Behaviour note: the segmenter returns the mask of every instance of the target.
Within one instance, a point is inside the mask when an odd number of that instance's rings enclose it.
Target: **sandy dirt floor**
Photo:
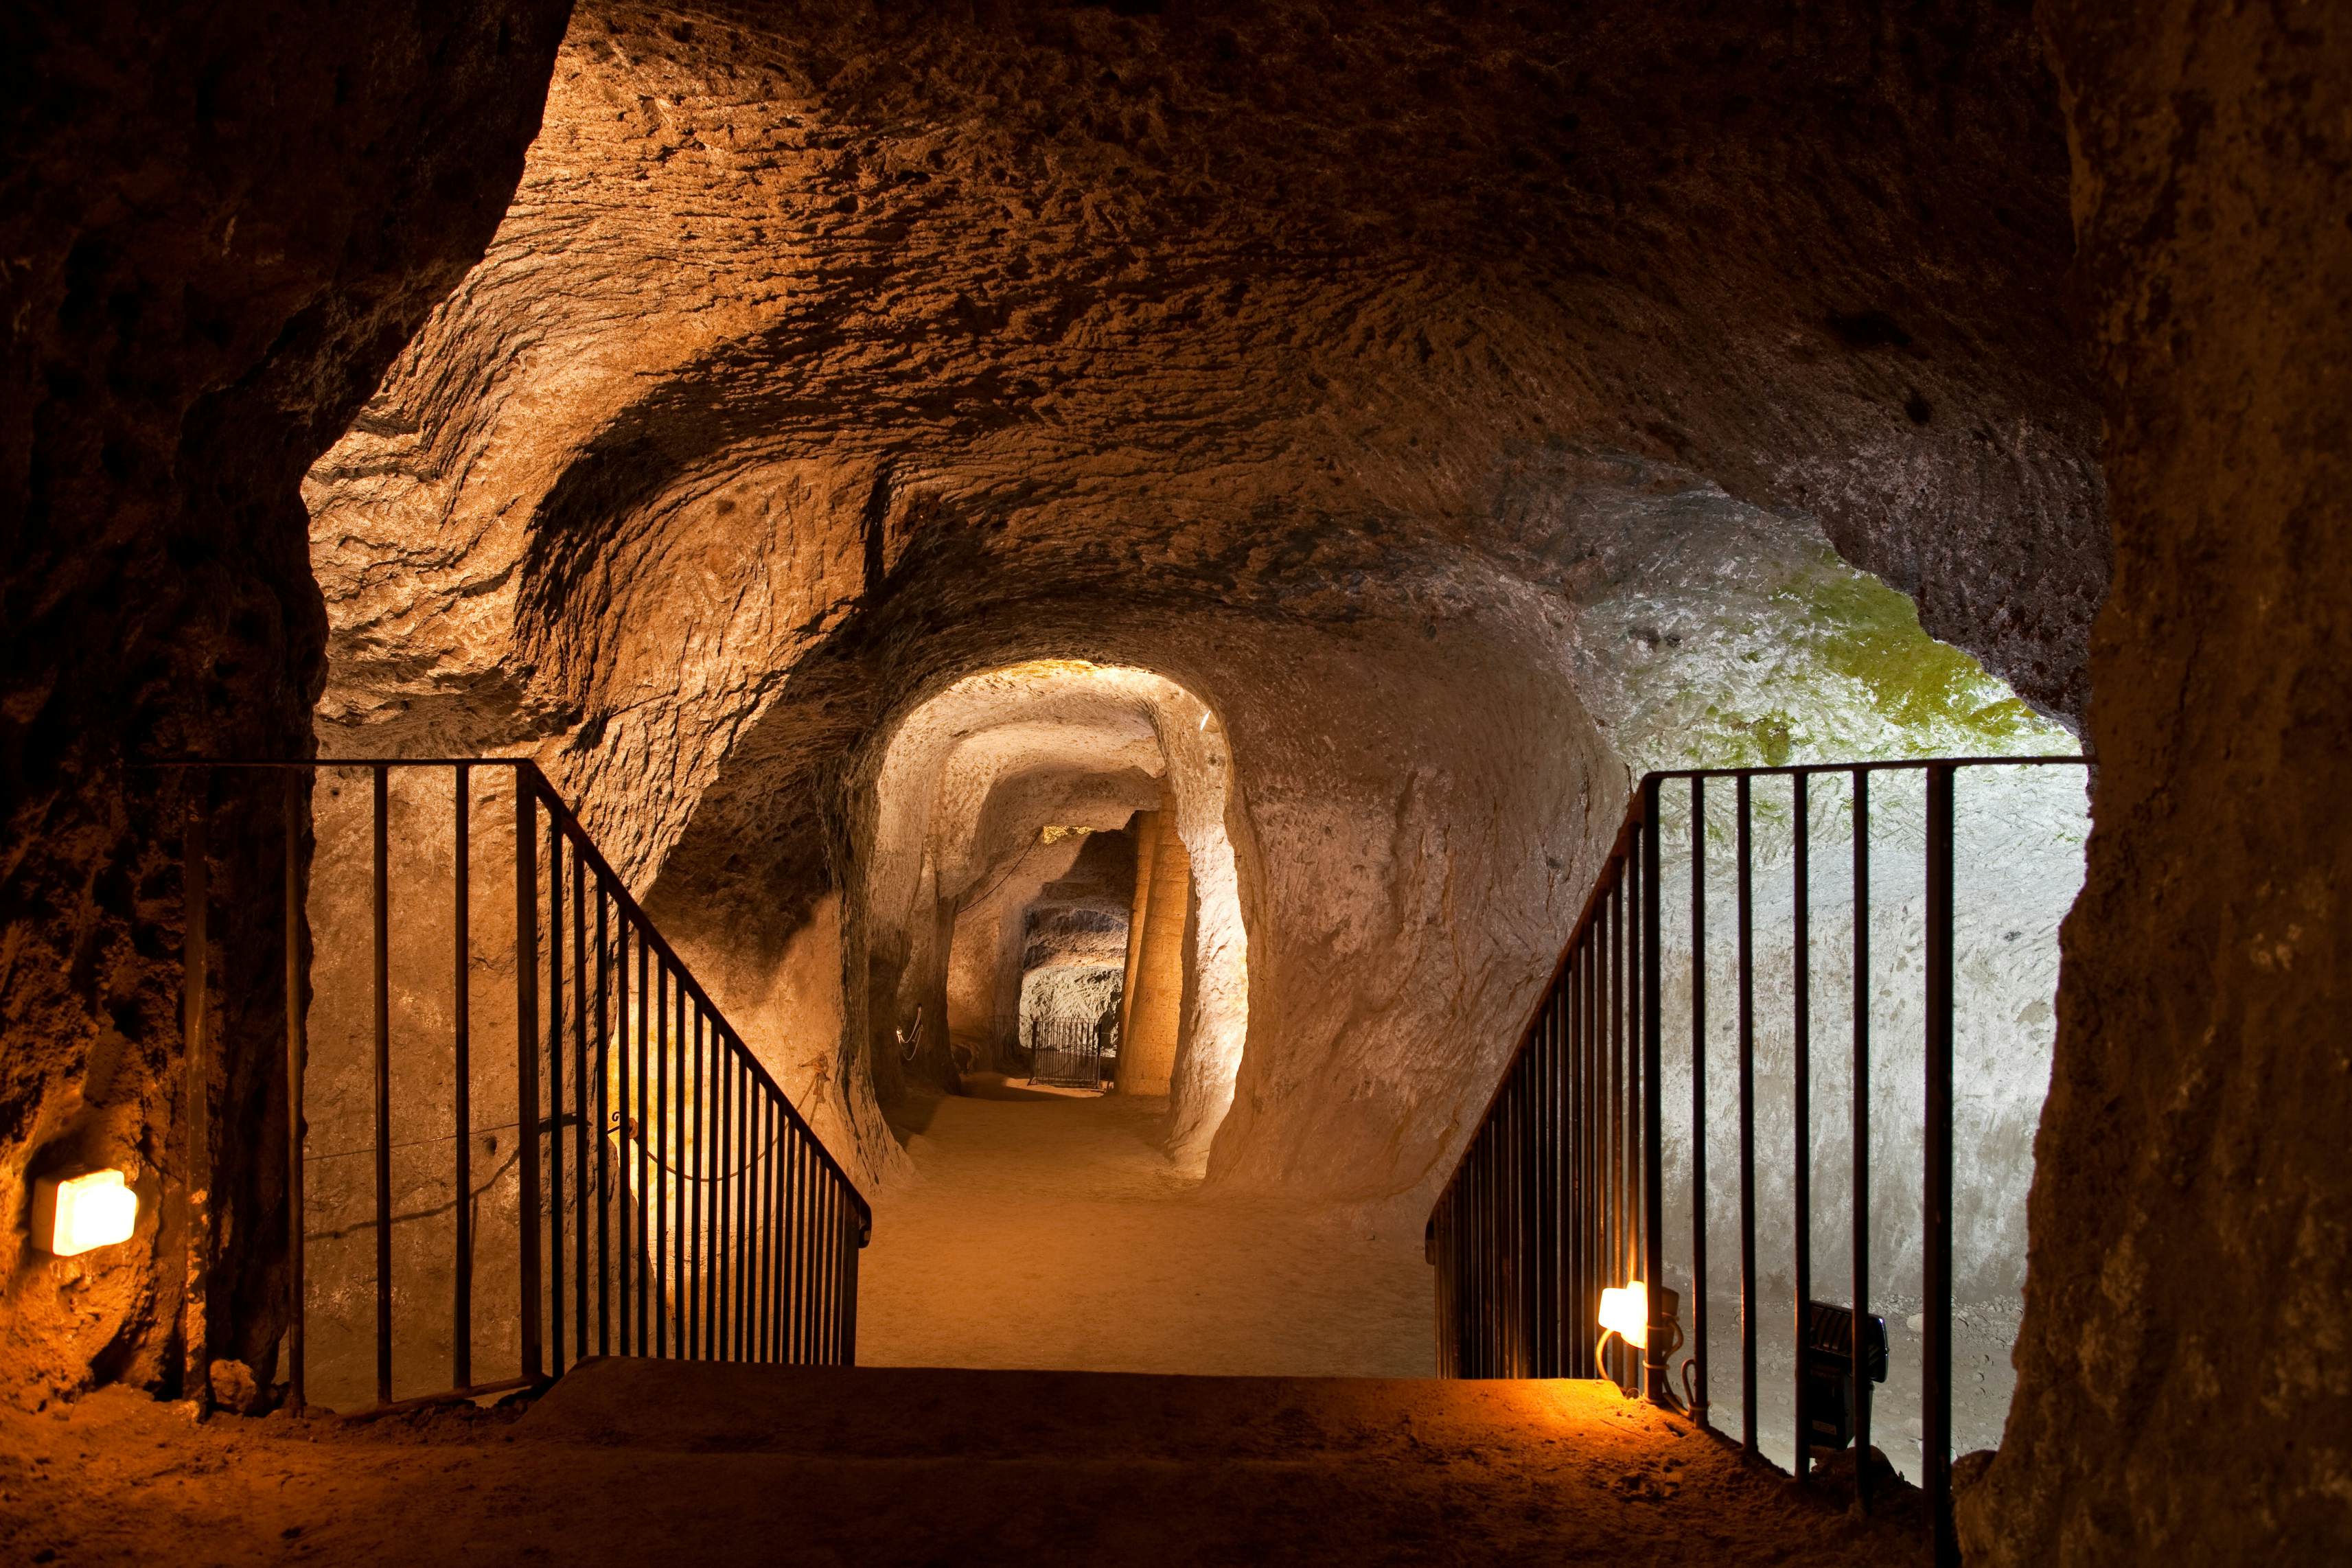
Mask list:
[[[1713,1438],[1591,1382],[1448,1383],[1429,1379],[1431,1289],[1416,1231],[1388,1214],[1221,1197],[1172,1172],[1151,1143],[1159,1107],[1129,1100],[1038,1096],[998,1085],[910,1109],[917,1177],[877,1194],[877,1231],[862,1273],[860,1367],[798,1369],[632,1361],[590,1361],[541,1396],[361,1419],[213,1416],[115,1389],[34,1411],[0,1408],[0,1564],[266,1563],[1120,1564],[1328,1563],[1891,1564],[1922,1560],[1916,1514],[1852,1515],[1832,1479],[1803,1489]]]
[[[459,1410],[357,1422],[217,1416],[198,1426],[178,1408],[115,1389],[37,1413],[0,1410],[0,1563],[40,1564],[742,1564],[1634,1563],[1669,1568],[1799,1563],[1842,1568],[1921,1561],[1916,1523],[1854,1520],[1824,1488],[1806,1494],[1775,1473],[1745,1465],[1722,1445],[1593,1384],[1212,1378],[589,1362],[525,1412]]]
[[[877,1193],[874,1237],[860,1263],[859,1361],[864,1364],[1285,1375],[1427,1376],[1434,1373],[1433,1272],[1422,1256],[1420,1217],[1396,1209],[1318,1206],[1216,1195],[1179,1174],[1154,1145],[1164,1102],[1119,1097],[1071,1098],[976,1078],[970,1095],[921,1101],[898,1111],[918,1175]]]

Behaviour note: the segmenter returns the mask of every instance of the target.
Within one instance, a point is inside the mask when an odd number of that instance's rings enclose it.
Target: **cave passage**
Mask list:
[[[2352,7],[2129,0],[1597,0],[1570,7],[1403,0],[286,0],[266,6],[15,0],[0,12],[0,1559],[37,1563],[587,1562],[2066,1563],[2352,1562]]]

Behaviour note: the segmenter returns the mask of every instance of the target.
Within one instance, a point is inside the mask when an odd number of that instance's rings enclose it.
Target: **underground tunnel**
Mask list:
[[[71,7],[39,0],[0,21],[8,355],[0,391],[0,1545],[31,1562],[131,1562],[201,1539],[225,1561],[1484,1561],[1517,1554],[1828,1563],[2331,1562],[2352,1540],[2343,1051],[2347,605],[2344,360],[2352,32],[2332,16],[2078,4],[1592,5],[472,0],[444,6]]]

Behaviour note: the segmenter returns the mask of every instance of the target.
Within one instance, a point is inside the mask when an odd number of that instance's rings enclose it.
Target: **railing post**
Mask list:
[[[1742,771],[1736,780],[1736,994],[1737,998],[1738,1180],[1739,1195],[1742,1447],[1752,1456],[1759,1450],[1758,1342],[1754,1114],[1755,1078],[1752,837],[1752,794],[1750,774]]]
[[[558,820],[551,811],[547,841],[546,881],[547,1007],[544,1061],[547,1077],[547,1290],[550,1366],[560,1376],[565,1363],[564,1173],[564,1101],[562,1074],[564,1005],[564,931],[562,843]]]
[[[1706,937],[1705,776],[1691,779],[1692,889],[1692,1196],[1693,1256],[1691,1363],[1694,1380],[1690,1402],[1690,1415],[1698,1425],[1709,1426],[1707,1204],[1706,1109]]]
[[[534,1381],[542,1375],[541,1231],[540,1114],[537,1051],[539,1034],[537,976],[538,934],[537,841],[532,770],[527,763],[514,768],[516,889],[517,1082],[520,1189],[519,1203],[521,1374]]]
[[[1936,1564],[1948,1568],[1959,1561],[1950,1510],[1952,1268],[1953,1107],[1955,1009],[1954,939],[1954,767],[1931,763],[1927,777],[1926,867],[1925,1085],[1926,1124],[1924,1362],[1922,1372],[1923,1478]]]
[[[453,1143],[456,1205],[452,1310],[454,1388],[470,1387],[474,1250],[471,1195],[470,1008],[470,768],[459,762],[454,775],[453,973]]]
[[[1664,1294],[1663,1123],[1661,1097],[1662,1000],[1659,780],[1653,773],[1642,784],[1640,839],[1641,916],[1641,1063],[1644,1089],[1642,1114],[1643,1273],[1653,1307],[1643,1368],[1643,1388],[1648,1400],[1662,1405],[1671,1404],[1671,1388],[1663,1323],[1655,1308]]]
[[[299,1414],[305,1406],[305,1219],[304,1083],[307,1050],[306,1020],[301,998],[303,917],[299,855],[304,805],[302,772],[289,769],[284,801],[284,960],[286,1059],[289,1308],[286,1333],[287,1343],[288,1407]]]
[[[377,1400],[380,1405],[392,1403],[394,1380],[392,1290],[393,1253],[391,1204],[389,902],[389,767],[380,762],[372,770],[373,1025],[373,1145],[376,1257],[375,1305],[377,1330],[376,1358]]]
[[[1793,1474],[1801,1484],[1809,1479],[1811,1437],[1807,1351],[1809,1305],[1811,1292],[1810,987],[1810,773],[1800,772],[1792,776],[1793,903],[1792,1090],[1793,1173],[1792,1266],[1794,1278]]]
[[[1852,1176],[1851,1260],[1852,1328],[1850,1404],[1856,1456],[1855,1488],[1858,1505],[1866,1512],[1871,1503],[1871,1384],[1868,1372],[1869,1269],[1869,1080],[1871,984],[1869,926],[1870,913],[1869,772],[1858,766],[1852,771],[1853,942],[1853,1014],[1851,1140]]]
[[[201,1403],[209,1401],[208,1309],[212,1169],[209,1106],[209,822],[211,771],[198,768],[194,773],[184,839],[184,956],[183,1036],[185,1057],[183,1088],[186,1145],[183,1205],[185,1237],[182,1313],[184,1394]]]

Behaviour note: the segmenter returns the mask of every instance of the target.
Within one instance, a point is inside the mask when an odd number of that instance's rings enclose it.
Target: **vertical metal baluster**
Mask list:
[[[674,1189],[674,1152],[669,1136],[669,1043],[670,966],[666,955],[657,957],[654,964],[653,1043],[655,1089],[654,1131],[655,1194],[651,1255],[656,1282],[653,1354],[658,1359],[669,1354],[671,1306],[676,1295],[676,1278],[670,1267],[669,1195]]]
[[[1758,1452],[1758,1352],[1754,1121],[1754,1041],[1751,778],[1745,771],[1738,776],[1736,787],[1737,921],[1738,1093],[1740,1224],[1740,1279],[1742,1447],[1750,1456]]]
[[[1612,1165],[1616,1235],[1612,1249],[1613,1284],[1630,1283],[1634,1255],[1633,1162],[1636,1152],[1632,1112],[1632,1055],[1637,1045],[1627,1013],[1631,974],[1629,892],[1622,864],[1610,902],[1610,921],[1613,1090],[1612,1121],[1615,1143]],[[1637,1374],[1631,1347],[1621,1339],[1614,1345],[1621,1384],[1633,1382]]]
[[[1706,1110],[1706,935],[1705,777],[1694,776],[1691,782],[1693,981],[1692,985],[1692,1131],[1693,1279],[1691,1375],[1693,1379],[1691,1415],[1698,1425],[1709,1425],[1708,1340],[1708,1278],[1706,1236],[1707,1199]]]
[[[1644,780],[1641,834],[1642,921],[1642,1069],[1646,1091],[1643,1102],[1643,1270],[1654,1305],[1664,1286],[1662,1053],[1662,1003],[1660,829],[1660,783],[1654,775]],[[1664,1404],[1672,1395],[1664,1337],[1654,1330],[1660,1317],[1654,1309],[1649,1347],[1644,1357],[1644,1391],[1653,1403]]]
[[[841,1329],[838,1337],[838,1363],[853,1367],[856,1361],[856,1310],[859,1266],[859,1250],[869,1220],[852,1203],[843,1263]]]
[[[629,965],[633,924],[616,895],[612,900],[614,910],[613,959],[614,1005],[612,1037],[614,1058],[612,1089],[620,1103],[615,1128],[616,1189],[613,1200],[615,1215],[615,1305],[618,1325],[618,1354],[631,1356],[639,1343],[635,1311],[637,1237],[635,1211],[643,1179],[637,1159],[639,1104],[634,1094],[631,1067],[637,1054],[631,1032],[631,980]]]
[[[552,808],[548,813],[547,867],[548,959],[546,1063],[548,1088],[549,1299],[550,1373],[560,1376],[564,1369],[566,1343],[564,1242],[564,1199],[565,1191],[562,1063],[565,1017],[563,974],[563,870],[561,825]]]
[[[732,1156],[731,1117],[733,1103],[733,1059],[730,1036],[719,1032],[715,1063],[714,1155],[716,1175],[711,1193],[712,1211],[713,1294],[710,1317],[715,1359],[729,1360],[728,1284],[732,1266],[733,1238],[729,1222],[729,1201]]]
[[[846,1359],[844,1349],[853,1306],[848,1292],[848,1279],[853,1250],[849,1243],[855,1230],[846,1189],[837,1181],[832,1184],[833,1201],[828,1232],[829,1250],[833,1262],[832,1321],[827,1339],[829,1354],[834,1364],[844,1364]]]
[[[1594,926],[1597,1041],[1600,1056],[1599,1077],[1599,1157],[1601,1229],[1599,1242],[1600,1288],[1620,1287],[1619,1173],[1622,1159],[1615,990],[1616,963],[1610,921],[1612,898],[1604,896]],[[1608,1375],[1614,1379],[1622,1372],[1618,1346],[1612,1340],[1606,1351]]]
[[[374,1157],[376,1255],[375,1309],[377,1341],[375,1348],[377,1403],[389,1404],[393,1397],[390,1024],[388,767],[379,763],[373,768],[373,836]]]
[[[725,1178],[726,1033],[721,1020],[715,1016],[711,1019],[707,1085],[709,1174],[703,1190],[706,1258],[703,1272],[703,1339],[705,1359],[723,1359],[723,1344],[720,1339],[721,1282],[724,1277],[726,1239],[722,1200]]]
[[[635,1341],[641,1354],[659,1353],[653,1336],[659,1255],[651,1229],[656,1204],[651,1059],[654,1050],[650,930],[638,928],[641,917],[633,914],[631,922],[636,963],[634,1041],[636,1080],[633,1103],[635,1156],[638,1176],[635,1198]]]
[[[1548,1060],[1545,1075],[1545,1112],[1552,1121],[1552,1155],[1542,1184],[1550,1199],[1550,1239],[1545,1242],[1545,1268],[1550,1270],[1542,1298],[1546,1311],[1551,1311],[1545,1377],[1574,1377],[1577,1364],[1564,1330],[1569,1321],[1569,1231],[1574,1217],[1569,1204],[1569,1065],[1566,1036],[1559,1008],[1559,986],[1556,983],[1543,998],[1543,1037]]]
[[[738,1079],[737,1153],[736,1164],[739,1173],[736,1190],[737,1268],[733,1283],[734,1347],[737,1361],[746,1359],[749,1352],[750,1275],[753,1260],[751,1254],[751,1173],[748,1163],[751,1152],[751,1077],[744,1052],[736,1057]]]
[[[1856,1452],[1856,1491],[1858,1504],[1866,1511],[1871,1503],[1870,1384],[1866,1362],[1869,1270],[1869,1028],[1871,998],[1869,923],[1869,817],[1867,770],[1853,769],[1853,963],[1852,1125],[1853,1202],[1851,1247],[1853,1307],[1852,1408]]]
[[[284,808],[284,968],[286,1022],[287,1140],[289,1305],[286,1335],[289,1409],[299,1414],[305,1406],[305,1316],[306,1312],[304,1091],[307,1048],[307,1021],[302,1001],[304,915],[300,858],[301,831],[305,812],[305,773],[289,769]]]
[[[1599,1338],[1598,1306],[1601,1291],[1609,1285],[1606,1244],[1606,1131],[1608,1111],[1604,1016],[1602,1005],[1602,946],[1597,926],[1588,932],[1580,957],[1582,980],[1580,1004],[1585,1040],[1586,1145],[1585,1265],[1587,1279],[1582,1308],[1586,1320],[1581,1335],[1586,1358],[1591,1355],[1590,1347]],[[1606,1371],[1597,1365],[1589,1376],[1602,1377]]]
[[[1537,1367],[1540,1352],[1541,1285],[1540,1245],[1541,1221],[1540,1151],[1541,1147],[1540,1057],[1532,1044],[1518,1073],[1522,1126],[1519,1156],[1521,1226],[1521,1278],[1522,1354],[1520,1376],[1539,1376]]]
[[[792,1141],[787,1166],[787,1278],[789,1300],[785,1350],[785,1359],[795,1365],[803,1360],[808,1290],[803,1245],[806,1227],[803,1215],[806,1184],[803,1141],[796,1132]]]
[[[1488,1327],[1485,1354],[1485,1375],[1492,1378],[1506,1374],[1505,1348],[1499,1321],[1504,1285],[1501,1249],[1503,1229],[1496,1167],[1501,1138],[1490,1125],[1483,1144],[1482,1176],[1482,1203],[1486,1228],[1486,1254],[1487,1264],[1485,1289]]]
[[[785,1228],[783,1153],[794,1120],[780,1099],[774,1108],[766,1166],[770,1219],[768,1232],[770,1309],[767,1318],[768,1342],[766,1360],[780,1363],[783,1359],[783,1325],[785,1306],[784,1247]]]
[[[1537,1134],[1534,1184],[1536,1215],[1535,1286],[1537,1304],[1533,1375],[1552,1378],[1559,1374],[1558,1350],[1558,1284],[1556,1243],[1559,1218],[1557,1155],[1559,1127],[1555,1103],[1556,1067],[1549,993],[1548,989],[1536,1017],[1531,1057]]]
[[[1437,1268],[1437,1376],[1461,1378],[1461,1363],[1455,1353],[1461,1342],[1461,1311],[1453,1285],[1462,1263],[1454,1247],[1454,1183],[1449,1182],[1424,1236]]]
[[[538,1045],[538,890],[534,795],[525,770],[518,766],[514,773],[515,811],[517,945],[517,1082],[520,1177],[520,1303],[522,1376],[535,1380],[542,1374],[541,1322],[540,1121]]]
[[[803,1148],[803,1178],[801,1205],[797,1217],[804,1301],[799,1347],[800,1360],[812,1364],[821,1359],[817,1330],[822,1315],[819,1293],[815,1222],[818,1194],[825,1175],[814,1147]]]
[[[734,1317],[731,1337],[736,1362],[746,1356],[746,1303],[751,1296],[751,1076],[743,1068],[743,1053],[734,1053],[734,1079],[736,1082],[736,1143],[734,1198],[734,1226],[736,1230],[736,1271],[734,1275],[734,1296],[726,1306]]]
[[[452,1312],[452,1387],[462,1389],[472,1385],[471,1360],[474,1247],[471,1173],[470,1032],[470,767],[460,762],[455,768],[453,912],[453,1127],[455,1192],[455,1260]]]
[[[717,1065],[717,1127],[713,1148],[719,1169],[711,1195],[714,1208],[713,1246],[716,1262],[712,1319],[717,1360],[731,1359],[730,1282],[736,1267],[736,1239],[731,1218],[734,1154],[733,1121],[736,1110],[734,1063],[731,1038],[724,1036]]]
[[[1581,1102],[1578,1087],[1578,1037],[1575,1026],[1576,965],[1572,953],[1549,1004],[1555,1046],[1559,1126],[1558,1359],[1557,1376],[1584,1377],[1579,1327],[1580,1258],[1578,1229],[1581,1191],[1578,1162],[1581,1145],[1578,1123]]]
[[[1614,925],[1616,889],[1612,887],[1604,896],[1597,917],[1601,1016],[1602,1048],[1603,1115],[1602,1184],[1604,1227],[1601,1247],[1604,1288],[1615,1288],[1623,1284],[1620,1270],[1622,1253],[1622,1048],[1618,1025],[1617,960]],[[1607,1350],[1610,1375],[1622,1380],[1622,1348],[1612,1340]]]
[[[793,1329],[798,1301],[794,1246],[797,1231],[794,1215],[799,1132],[799,1122],[788,1116],[782,1120],[775,1148],[778,1227],[777,1248],[778,1306],[774,1357],[778,1363],[788,1364],[793,1361]]]
[[[586,863],[576,842],[572,847],[572,900],[573,978],[573,1110],[576,1133],[573,1200],[575,1239],[573,1250],[575,1319],[574,1360],[585,1360],[589,1353],[589,1291],[588,1278],[589,1228],[593,1225],[589,1194],[591,1131],[589,1094],[587,925],[586,919],[587,881]]]
[[[1587,1342],[1582,1342],[1581,1304],[1583,1288],[1581,1228],[1585,1193],[1581,1166],[1583,1142],[1580,1121],[1584,1100],[1580,1091],[1581,1033],[1578,1026],[1577,1001],[1581,973],[1578,952],[1571,948],[1552,1005],[1559,1042],[1561,1070],[1562,1174],[1561,1349],[1560,1376],[1580,1378],[1591,1375],[1585,1363]]]
[[[826,1232],[835,1186],[828,1172],[819,1171],[813,1190],[809,1223],[813,1284],[815,1288],[813,1302],[811,1362],[829,1365],[835,1360],[833,1337],[835,1296],[835,1260],[831,1255]]]
[[[1952,1246],[1951,1209],[1954,1177],[1955,932],[1955,768],[1937,763],[1927,768],[1926,879],[1925,1222],[1924,1294],[1925,1335],[1922,1387],[1923,1479],[1934,1558],[1938,1568],[1952,1568],[1960,1561],[1951,1510]]]
[[[1525,1190],[1520,1170],[1525,1141],[1524,1110],[1521,1098],[1522,1082],[1515,1065],[1507,1084],[1504,1110],[1506,1132],[1499,1152],[1502,1159],[1500,1196],[1507,1218],[1505,1259],[1507,1268],[1507,1294],[1503,1305],[1507,1328],[1504,1371],[1510,1376],[1525,1376],[1524,1268]]]
[[[1626,1038],[1625,1163],[1625,1277],[1649,1282],[1643,1271],[1645,1242],[1646,1182],[1643,1168],[1645,1122],[1642,1111],[1647,1091],[1643,1071],[1641,937],[1643,891],[1639,874],[1638,840],[1628,845],[1623,874],[1624,907],[1622,934],[1624,1030]],[[1628,1384],[1638,1390],[1646,1384],[1647,1350],[1626,1349]]]
[[[1793,895],[1792,1104],[1793,1155],[1793,1373],[1794,1474],[1801,1483],[1809,1478],[1811,1444],[1807,1364],[1809,1300],[1811,1293],[1810,1006],[1810,773],[1792,774]]]
[[[790,1324],[793,1301],[791,1270],[791,1153],[796,1141],[798,1121],[792,1114],[782,1116],[773,1153],[776,1221],[775,1247],[776,1307],[774,1326],[773,1358],[780,1364],[790,1361]]]
[[[704,1233],[706,1205],[704,1190],[709,1177],[708,1138],[706,1131],[705,1016],[698,998],[694,1010],[690,1102],[691,1106],[692,1178],[688,1203],[689,1259],[686,1283],[689,1312],[689,1331],[686,1354],[694,1359],[708,1358],[709,1347],[705,1276],[709,1256]]]
[[[752,1359],[764,1363],[770,1360],[770,1325],[772,1304],[772,1255],[770,1244],[772,1212],[770,1202],[771,1170],[767,1155],[772,1133],[774,1111],[773,1098],[762,1083],[753,1103],[757,1111],[754,1140],[754,1158],[756,1162],[755,1205],[758,1268],[756,1273],[754,1327],[752,1338]]]
[[[181,1307],[183,1392],[202,1403],[209,1398],[208,1296],[214,1237],[211,1200],[214,1166],[209,1070],[214,1050],[211,1035],[208,829],[212,798],[212,770],[191,770],[191,798],[183,845],[184,938],[182,1026],[184,1054],[182,1082],[185,1157],[182,1192],[185,1235],[184,1259],[185,1287]],[[379,1204],[380,1258],[388,1252],[388,1218]]]
[[[612,1139],[612,1080],[616,1066],[613,1054],[611,994],[614,965],[609,897],[599,878],[596,904],[596,1070],[594,1086],[596,1171],[596,1342],[599,1354],[612,1354],[612,1215],[618,1206],[612,1195],[618,1161]]]

